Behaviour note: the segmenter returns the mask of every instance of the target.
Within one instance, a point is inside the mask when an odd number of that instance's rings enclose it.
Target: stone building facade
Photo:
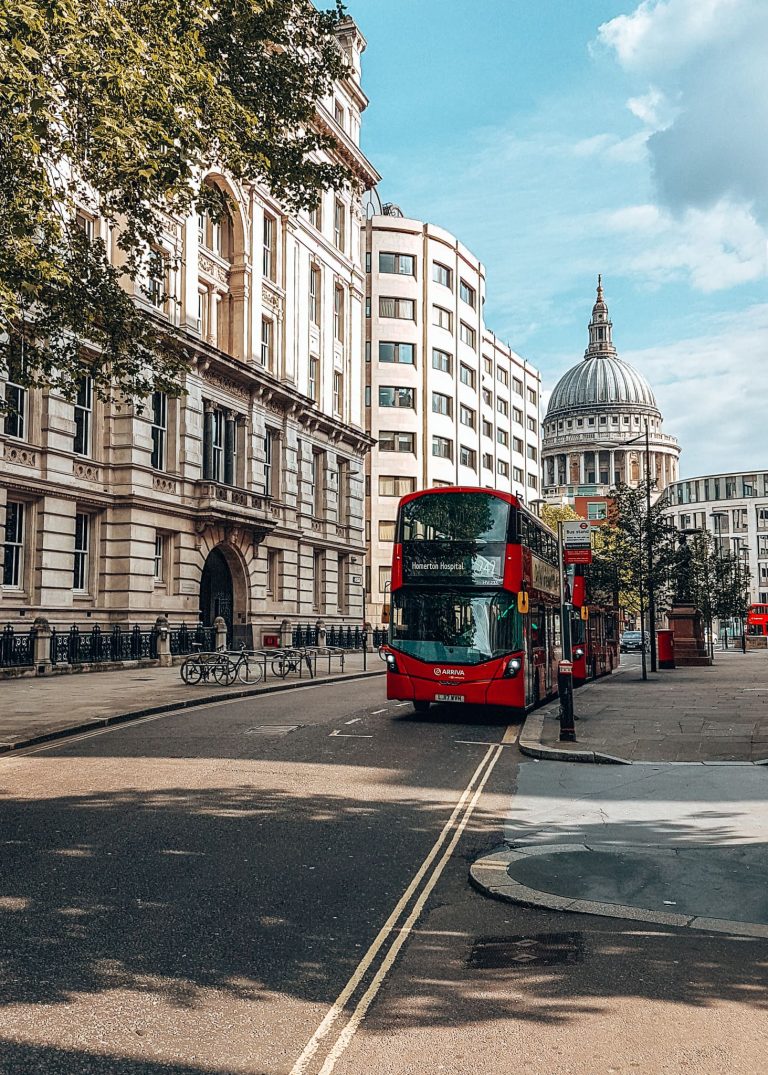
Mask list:
[[[342,25],[338,40],[351,62],[352,72],[317,109],[317,122],[335,138],[335,154],[353,170],[359,190],[324,193],[319,211],[291,216],[262,186],[241,187],[212,172],[204,181],[224,188],[231,197],[231,219],[218,224],[207,218],[169,219],[158,255],[167,259],[167,295],[135,297],[190,349],[191,360],[180,399],[157,393],[142,403],[116,409],[97,401],[87,377],[80,383],[74,405],[52,391],[5,386],[5,393],[20,406],[0,421],[0,534],[5,533],[0,620],[17,624],[42,613],[55,623],[149,624],[161,613],[178,623],[225,617],[232,639],[257,645],[283,621],[360,622],[363,610],[364,520],[364,458],[371,445],[364,423],[362,342],[365,287],[360,193],[380,178],[359,148],[360,118],[367,102],[360,85],[360,58],[366,43],[350,19]],[[98,217],[83,208],[79,223],[117,248]]]
[[[410,490],[445,485],[482,486],[513,492],[529,503],[540,497],[540,373],[492,333],[483,320],[486,282],[485,267],[456,237],[434,225],[410,219],[392,210],[369,217],[365,229],[366,265],[366,427],[377,444],[366,461],[368,549],[367,608],[370,622],[379,623],[388,597],[396,510],[399,498]]]
[[[542,457],[544,498],[550,502],[575,504],[577,498],[592,508],[595,521],[605,516],[605,501],[612,487],[620,482],[636,487],[644,482],[646,473],[645,428],[647,422],[650,472],[656,496],[678,477],[679,444],[675,437],[663,432],[663,419],[650,385],[640,373],[619,357],[612,340],[612,327],[599,276],[596,300],[589,325],[589,342],[583,360],[566,372],[556,385],[551,395],[544,420]]]

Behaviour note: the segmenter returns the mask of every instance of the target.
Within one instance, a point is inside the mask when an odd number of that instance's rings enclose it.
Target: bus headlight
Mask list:
[[[512,657],[507,663],[504,672],[504,676],[508,678],[513,678],[517,676],[521,670],[522,666],[522,661],[516,657]]]
[[[396,660],[395,655],[391,653],[387,653],[386,658],[386,663],[388,671],[395,673],[397,673],[398,669]]]
[[[584,655],[584,650],[581,648],[576,648],[573,652],[573,656],[578,659],[582,658]]]

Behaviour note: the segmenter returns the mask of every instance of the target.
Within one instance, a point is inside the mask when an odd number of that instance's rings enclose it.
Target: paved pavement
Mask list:
[[[227,688],[210,683],[193,686],[184,685],[177,666],[172,668],[146,667],[80,674],[0,680],[0,752],[14,749],[73,731],[176,708],[280,690],[309,682],[307,670],[303,669],[303,677],[291,673],[284,681],[274,677],[268,667],[268,679],[257,684],[237,684]],[[333,658],[329,673],[327,659],[320,658],[317,678],[323,680],[364,675],[380,675],[385,669],[375,652],[366,655],[367,674],[363,670],[363,654],[355,652],[345,656],[344,673],[342,677],[338,659]]]
[[[559,743],[559,703],[542,708],[528,721],[521,742],[523,752],[544,758],[563,751],[587,756],[597,754],[624,761],[682,761],[686,762],[729,761],[756,762],[768,759],[768,655],[764,652],[717,652],[715,664],[709,668],[683,668],[651,674],[646,683],[641,678],[639,657],[623,655],[620,672],[575,690],[576,744]]]
[[[768,937],[768,661],[765,654],[720,653],[713,668],[682,669],[660,673],[642,682],[638,659],[625,660],[621,672],[575,692],[577,743],[559,743],[558,705],[545,707],[528,719],[520,740],[521,751],[533,758],[521,766],[516,792],[504,823],[504,843],[474,864],[470,874],[477,885],[491,895],[523,904],[747,936]],[[561,764],[567,762],[613,762],[625,764]]]

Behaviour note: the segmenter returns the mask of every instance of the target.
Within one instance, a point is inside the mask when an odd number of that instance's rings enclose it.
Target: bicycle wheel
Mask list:
[[[192,657],[188,657],[181,666],[180,670],[181,678],[186,685],[195,685],[199,683],[202,675],[202,667],[200,657],[196,655]]]
[[[237,665],[237,677],[240,682],[253,684],[259,682],[262,677],[262,665],[257,661],[250,662],[247,658],[242,658]]]
[[[237,665],[230,658],[225,655],[220,655],[212,669],[212,676],[217,684],[227,686],[231,685],[235,680],[237,676]]]
[[[273,674],[277,677],[284,678],[288,675],[288,661],[284,656],[274,657],[271,665]]]

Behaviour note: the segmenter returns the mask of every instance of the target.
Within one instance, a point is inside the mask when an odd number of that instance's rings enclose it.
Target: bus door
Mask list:
[[[540,699],[541,695],[539,676],[539,668],[545,651],[546,625],[543,606],[533,604],[527,617],[527,640],[526,652],[527,664],[526,687],[526,704],[532,704]]]

